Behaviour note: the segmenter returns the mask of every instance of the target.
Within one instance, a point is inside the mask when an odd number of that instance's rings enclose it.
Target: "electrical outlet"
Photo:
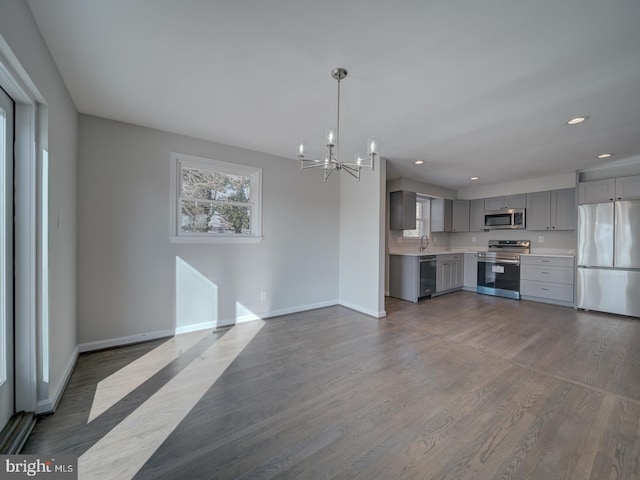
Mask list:
[[[540,243],[544,243],[544,236],[539,236],[538,238],[538,242]]]
[[[267,291],[262,291],[260,295],[260,297],[261,301],[266,301],[267,299]]]
[[[472,236],[471,239],[472,243],[476,243],[476,239],[477,240],[475,236]]]

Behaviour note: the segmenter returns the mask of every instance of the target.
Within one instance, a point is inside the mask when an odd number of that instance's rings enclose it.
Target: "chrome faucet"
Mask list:
[[[427,235],[423,235],[420,240],[420,242],[419,251],[422,252],[428,248],[429,244],[429,239]]]

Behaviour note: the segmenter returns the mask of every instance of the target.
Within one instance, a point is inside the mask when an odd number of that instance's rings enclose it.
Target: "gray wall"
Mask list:
[[[60,389],[66,371],[74,357],[76,342],[76,214],[77,122],[77,113],[60,75],[39,32],[26,2],[20,0],[0,1],[0,35],[17,62],[13,67],[29,79],[32,88],[36,90],[45,102],[48,126],[48,134],[39,133],[38,138],[43,142],[41,147],[48,148],[50,168],[49,177],[49,218],[50,232],[49,236],[50,304],[49,320],[50,324],[49,391],[39,391],[39,401],[46,401],[48,396]]]
[[[264,316],[338,302],[339,182],[323,183],[318,171],[300,172],[298,164],[292,160],[86,115],[79,115],[79,199],[78,340],[80,344],[167,330],[212,321],[224,324],[250,314]],[[169,193],[171,152],[263,167],[263,242],[259,245],[213,244],[201,245],[169,243],[169,214],[172,203]],[[261,291],[267,291],[267,301],[261,301]],[[191,295],[196,288],[204,295]]]
[[[458,198],[456,191],[443,187],[418,181],[403,177],[390,180],[386,182],[386,193],[394,191],[403,190],[415,192],[422,195],[437,198],[443,198],[454,199]]]
[[[362,169],[360,183],[344,172],[340,176],[340,267],[339,271],[340,281],[340,303],[372,316],[380,317],[385,315],[384,306],[385,237],[384,237],[386,165],[386,159],[376,160],[375,170]]]
[[[467,188],[458,190],[457,194],[459,199],[468,199],[487,198],[497,196],[545,191],[557,189],[571,188],[575,187],[576,177],[574,173],[565,174],[514,181],[505,183],[476,186],[471,186]]]

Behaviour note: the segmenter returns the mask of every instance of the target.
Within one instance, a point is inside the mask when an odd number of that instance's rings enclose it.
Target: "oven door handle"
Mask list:
[[[481,263],[502,264],[512,264],[519,265],[521,261],[517,260],[502,259],[498,260],[494,259],[478,258],[478,262]]]

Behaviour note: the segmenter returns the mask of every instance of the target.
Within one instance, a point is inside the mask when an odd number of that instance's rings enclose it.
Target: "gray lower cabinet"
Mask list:
[[[402,299],[414,302],[418,302],[419,266],[419,257],[415,256],[401,255],[389,255],[389,295],[393,297]]]
[[[445,254],[437,256],[436,277],[436,293],[438,294],[461,288],[463,284],[464,274],[464,254]]]
[[[398,255],[390,254],[389,259],[389,295],[393,297],[414,302],[418,302],[419,298],[428,297],[434,294],[435,285],[434,284],[436,272],[435,259],[435,255]]]
[[[476,291],[477,289],[477,253],[464,253],[463,284],[463,290]]]
[[[574,257],[552,256],[522,255],[521,260],[521,283],[520,288],[521,298],[525,300],[531,300],[568,306],[574,306]]]

